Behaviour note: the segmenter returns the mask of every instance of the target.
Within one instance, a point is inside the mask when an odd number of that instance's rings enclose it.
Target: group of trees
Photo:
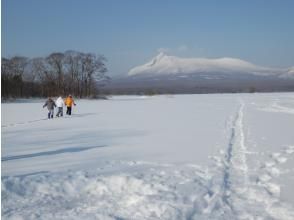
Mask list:
[[[104,56],[74,51],[69,51],[62,53],[53,53],[46,57],[36,58],[28,59],[30,58],[17,56],[10,58],[2,58],[1,73],[2,90],[1,90],[3,98],[23,97],[44,97],[71,94],[80,97],[92,97],[97,96],[99,87],[110,78],[106,76],[107,69],[105,65],[106,60]]]

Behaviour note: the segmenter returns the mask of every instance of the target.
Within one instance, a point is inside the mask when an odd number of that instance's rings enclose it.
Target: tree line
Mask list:
[[[74,51],[67,51],[63,53],[59,52],[51,53],[48,57],[29,58],[20,56],[16,56],[9,59],[7,58],[2,58],[1,71],[1,81],[2,85],[1,90],[2,94],[2,98],[31,97],[45,97],[71,94],[78,97],[94,97],[98,95],[100,86],[102,86],[110,79],[107,75],[106,60],[104,56],[91,53],[86,53]]]

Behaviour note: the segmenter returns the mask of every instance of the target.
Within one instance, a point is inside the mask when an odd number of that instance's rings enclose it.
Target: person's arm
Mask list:
[[[43,108],[47,106],[48,103],[47,100],[43,106]]]

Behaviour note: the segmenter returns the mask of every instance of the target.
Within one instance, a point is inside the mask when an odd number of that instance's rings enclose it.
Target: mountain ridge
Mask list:
[[[142,65],[137,66],[129,70],[128,76],[145,75],[145,76],[150,75],[150,76],[159,75],[182,74],[212,73],[232,73],[230,74],[239,73],[244,73],[256,75],[260,75],[271,76],[275,75],[281,77],[294,77],[294,66],[286,69],[272,68],[256,65],[247,61],[236,58],[227,57],[217,58],[183,58],[175,56],[171,56],[161,52],[156,56],[146,63]]]

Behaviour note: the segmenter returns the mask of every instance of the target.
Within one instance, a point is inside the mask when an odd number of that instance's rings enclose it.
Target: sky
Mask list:
[[[152,0],[17,0],[2,0],[1,27],[1,49],[2,57],[11,57],[17,55],[30,57],[47,56],[53,52],[63,52],[67,50],[74,50],[104,55],[107,59],[107,66],[111,77],[125,74],[135,66],[145,64],[160,52],[181,57],[200,57],[211,58],[230,57],[242,59],[258,65],[270,67],[287,67],[294,66],[294,0],[288,0]]]

